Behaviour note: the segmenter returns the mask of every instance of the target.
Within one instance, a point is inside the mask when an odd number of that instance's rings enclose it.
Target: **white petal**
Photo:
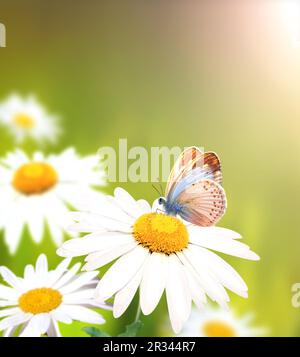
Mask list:
[[[95,289],[86,289],[82,290],[68,294],[63,297],[63,302],[67,304],[75,304],[79,301],[90,299],[93,299],[95,291]]]
[[[222,285],[239,295],[243,297],[247,297],[247,291],[248,289],[246,284],[237,272],[227,263],[221,258],[207,249],[196,246],[189,245],[189,250],[195,253],[203,263],[216,277]]]
[[[137,201],[137,203],[144,214],[145,213],[151,212],[151,207],[149,203],[147,203],[149,202],[143,199],[141,199]]]
[[[33,279],[35,275],[35,271],[33,265],[26,265],[24,271],[24,278],[25,280],[29,280]]]
[[[16,327],[13,327],[9,328],[3,331],[3,337],[13,337],[15,330],[16,332]]]
[[[204,304],[207,302],[206,296],[203,290],[199,284],[195,276],[192,271],[191,271],[186,267],[184,267],[186,272],[186,275],[188,279],[191,295],[191,297],[198,309],[202,309]]]
[[[17,300],[0,300],[0,307],[6,307],[18,305],[18,304]]]
[[[19,325],[29,320],[32,316],[32,314],[20,312],[16,314],[3,319],[3,320],[0,321],[0,331],[14,326]]]
[[[56,320],[66,324],[71,324],[72,322],[72,318],[64,311],[63,306],[62,304],[61,306],[51,312],[51,316]]]
[[[89,194],[85,196],[80,198],[82,202],[77,207],[78,210],[81,211],[94,214],[98,214],[107,217],[113,218],[117,220],[126,224],[133,221],[132,217],[131,217],[121,209],[115,202],[115,198],[101,194],[97,196]]]
[[[140,216],[143,212],[137,203],[131,195],[125,190],[119,187],[115,189],[114,194],[117,203],[119,207],[120,207],[129,215],[134,218],[136,218]]]
[[[125,223],[120,221],[116,218],[98,214],[94,213],[80,212],[71,212],[69,214],[72,219],[85,228],[83,231],[84,232],[102,231],[100,230],[115,232],[120,232],[131,233],[131,225],[133,221],[129,220]]]
[[[21,311],[20,310],[18,307],[14,307],[12,308],[8,308],[0,310],[0,318],[13,315]]]
[[[106,250],[88,255],[86,259],[84,259],[88,262],[84,265],[82,269],[88,271],[97,269],[111,262],[122,255],[126,254],[137,246],[137,243],[132,240],[132,242],[125,244],[120,245]]]
[[[0,266],[0,273],[5,281],[11,286],[17,290],[20,291],[22,291],[22,283],[21,279],[16,276],[11,270],[6,267],[2,266],[1,268]]]
[[[63,305],[62,310],[67,314],[74,320],[90,323],[95,324],[101,324],[105,322],[105,321],[102,316],[94,311],[89,309],[85,307],[73,305]]]
[[[72,292],[77,290],[85,285],[93,279],[99,274],[98,271],[93,271],[95,272],[90,272],[82,273],[76,276],[76,278],[71,281],[71,282],[64,285],[63,287],[59,288],[59,290],[62,294],[63,295],[68,294]]]
[[[58,249],[57,254],[61,256],[66,256],[70,257],[87,255],[87,254],[101,250],[107,249],[111,247],[116,246],[120,244],[124,244],[128,243],[132,241],[131,235],[121,233],[111,232],[107,232],[102,234],[90,234],[82,238],[71,239],[65,242],[62,247]]]
[[[26,327],[20,335],[20,337],[38,337],[46,333],[49,327],[50,323],[50,318],[49,314],[44,313],[46,314],[38,314],[33,316],[30,320]]]
[[[57,224],[58,223],[52,222],[48,219],[48,223],[51,235],[56,246],[60,246],[62,244],[63,240],[63,232],[62,228]]]
[[[197,279],[204,292],[214,301],[218,302],[222,306],[226,307],[226,301],[229,301],[229,298],[225,290],[218,280],[208,272],[206,267],[201,263],[201,261],[190,252],[189,249],[185,249],[182,253],[176,253],[185,266],[193,273],[197,276]]]
[[[122,289],[117,292],[114,299],[113,310],[113,316],[116,318],[120,317],[126,310],[130,304],[133,299],[140,284],[145,264],[149,258],[148,258],[136,274]]]
[[[41,254],[38,258],[36,264],[36,273],[43,274],[47,273],[48,271],[48,265],[47,258],[45,254]]]
[[[54,285],[52,286],[54,289],[58,289],[65,285],[68,282],[76,275],[81,266],[81,264],[80,263],[76,263],[73,267],[68,270],[60,279],[56,281]]]
[[[9,217],[6,223],[5,234],[5,240],[9,248],[9,250],[10,254],[14,254],[16,251],[21,238],[21,235],[24,227],[23,214],[20,207],[18,207],[18,204],[14,204],[15,208],[13,209],[11,213],[11,217]]]
[[[166,255],[159,253],[152,253],[149,258],[144,270],[143,276],[140,288],[140,302],[142,311],[144,315],[148,315],[152,313],[156,307],[159,302],[165,288],[168,274],[168,258]]]
[[[37,200],[32,200],[31,207],[31,209],[27,211],[27,221],[29,229],[33,239],[36,243],[40,243],[42,239],[44,231],[45,222],[43,209],[41,209],[40,202],[40,200],[36,199]]]
[[[249,247],[241,242],[237,241],[233,238],[235,232],[223,228],[215,227],[203,227],[189,226],[188,228],[190,235],[190,242],[197,245],[210,249],[234,256],[240,257],[245,259],[254,260],[259,260],[258,255],[251,251]]]
[[[139,246],[133,250],[125,255],[115,262],[112,266],[106,273],[100,281],[97,287],[96,292],[96,298],[102,301],[104,301],[113,295],[127,284],[137,272],[144,262],[149,254],[148,250],[147,250]]]
[[[18,291],[10,287],[5,286],[1,284],[0,285],[0,297],[1,299],[5,299],[14,301],[18,299],[19,294]]]
[[[66,273],[68,267],[71,261],[71,258],[66,258],[57,266],[55,270],[49,272],[47,283],[47,286],[51,286],[58,281],[64,273]]]
[[[191,296],[188,281],[185,272],[181,263],[175,254],[169,256],[168,260],[169,264],[169,269],[167,281],[166,286],[166,294],[169,314],[172,327],[175,333],[179,333],[183,326],[183,325],[189,317],[191,309]]]
[[[52,318],[50,321],[50,323],[47,333],[48,337],[61,337],[60,331],[59,328],[57,321],[54,321],[56,320]]]
[[[242,238],[240,234],[239,233],[232,230],[226,228],[213,226],[209,227],[202,227],[193,225],[189,225],[189,230],[190,230],[196,234],[200,235],[202,237],[207,237],[207,239],[221,238],[219,237],[230,239],[240,239]]]

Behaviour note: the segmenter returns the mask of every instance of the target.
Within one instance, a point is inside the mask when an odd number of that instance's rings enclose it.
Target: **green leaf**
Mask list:
[[[135,337],[140,330],[143,326],[143,323],[141,321],[137,321],[133,323],[126,326],[126,328],[125,332],[117,336],[120,337]]]
[[[103,331],[99,329],[94,327],[89,326],[87,327],[82,328],[82,330],[92,337],[111,337],[110,335]]]

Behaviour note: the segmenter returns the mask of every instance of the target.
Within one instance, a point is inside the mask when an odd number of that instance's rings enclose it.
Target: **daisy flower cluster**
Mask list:
[[[244,298],[248,296],[248,288],[241,276],[218,253],[249,260],[259,260],[258,255],[242,242],[240,234],[228,229],[214,226],[204,227],[188,223],[179,217],[168,215],[158,199],[151,206],[146,200],[135,200],[128,192],[121,188],[116,189],[113,196],[105,196],[96,188],[105,184],[105,175],[97,155],[81,157],[73,148],[67,148],[59,154],[46,154],[38,150],[30,154],[18,148],[0,158],[0,228],[10,253],[14,254],[17,250],[25,228],[27,228],[34,242],[38,244],[42,241],[47,225],[54,243],[58,246],[57,254],[65,259],[53,270],[49,270],[46,255],[40,254],[35,266],[26,265],[23,277],[19,277],[6,267],[0,267],[3,282],[0,286],[0,329],[4,336],[60,336],[59,323],[71,323],[76,320],[92,324],[102,324],[105,319],[94,308],[111,309],[114,318],[118,318],[125,313],[137,293],[139,294],[139,309],[145,315],[151,314],[156,308],[165,293],[171,326],[175,333],[192,334],[197,330],[197,334],[210,336],[218,334],[229,336],[239,335],[241,330],[227,317],[220,316],[214,320],[207,316],[204,307],[209,299],[215,302],[223,309],[227,309],[230,300],[227,289]],[[0,123],[14,135],[17,143],[21,143],[27,138],[35,139],[37,143],[48,141],[55,142],[61,130],[56,117],[49,115],[33,97],[24,98],[14,95],[0,105]],[[72,257],[84,257],[84,267],[79,263],[69,268]],[[194,318],[194,311],[189,322],[193,304],[202,311]],[[109,264],[110,268],[98,279],[99,270]],[[71,239],[64,241],[66,235]]]

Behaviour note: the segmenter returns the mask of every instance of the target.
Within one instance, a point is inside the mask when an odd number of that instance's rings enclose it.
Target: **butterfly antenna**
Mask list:
[[[161,195],[162,197],[164,194],[162,183],[160,182],[159,184],[161,192],[160,196]]]
[[[157,193],[161,196],[161,194],[157,187],[153,184],[152,185],[152,186]]]

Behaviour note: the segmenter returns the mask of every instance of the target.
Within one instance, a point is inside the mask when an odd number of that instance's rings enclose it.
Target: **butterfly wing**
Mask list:
[[[182,209],[179,214],[183,219],[191,223],[204,227],[216,224],[225,212],[227,203],[225,191],[220,184],[212,180],[205,179],[193,184],[192,184],[182,191],[177,198],[176,201],[181,205]]]
[[[212,152],[205,153],[194,147],[190,147],[183,151],[176,162],[173,169],[170,174],[166,189],[166,196],[169,201],[174,201],[179,194],[188,186],[203,179],[210,179],[222,185],[222,176],[220,160],[216,154]]]
[[[203,152],[197,147],[193,146],[185,149],[181,153],[177,159],[171,171],[167,182],[165,196],[167,197],[177,183],[195,166],[195,162],[199,160],[203,156]]]

